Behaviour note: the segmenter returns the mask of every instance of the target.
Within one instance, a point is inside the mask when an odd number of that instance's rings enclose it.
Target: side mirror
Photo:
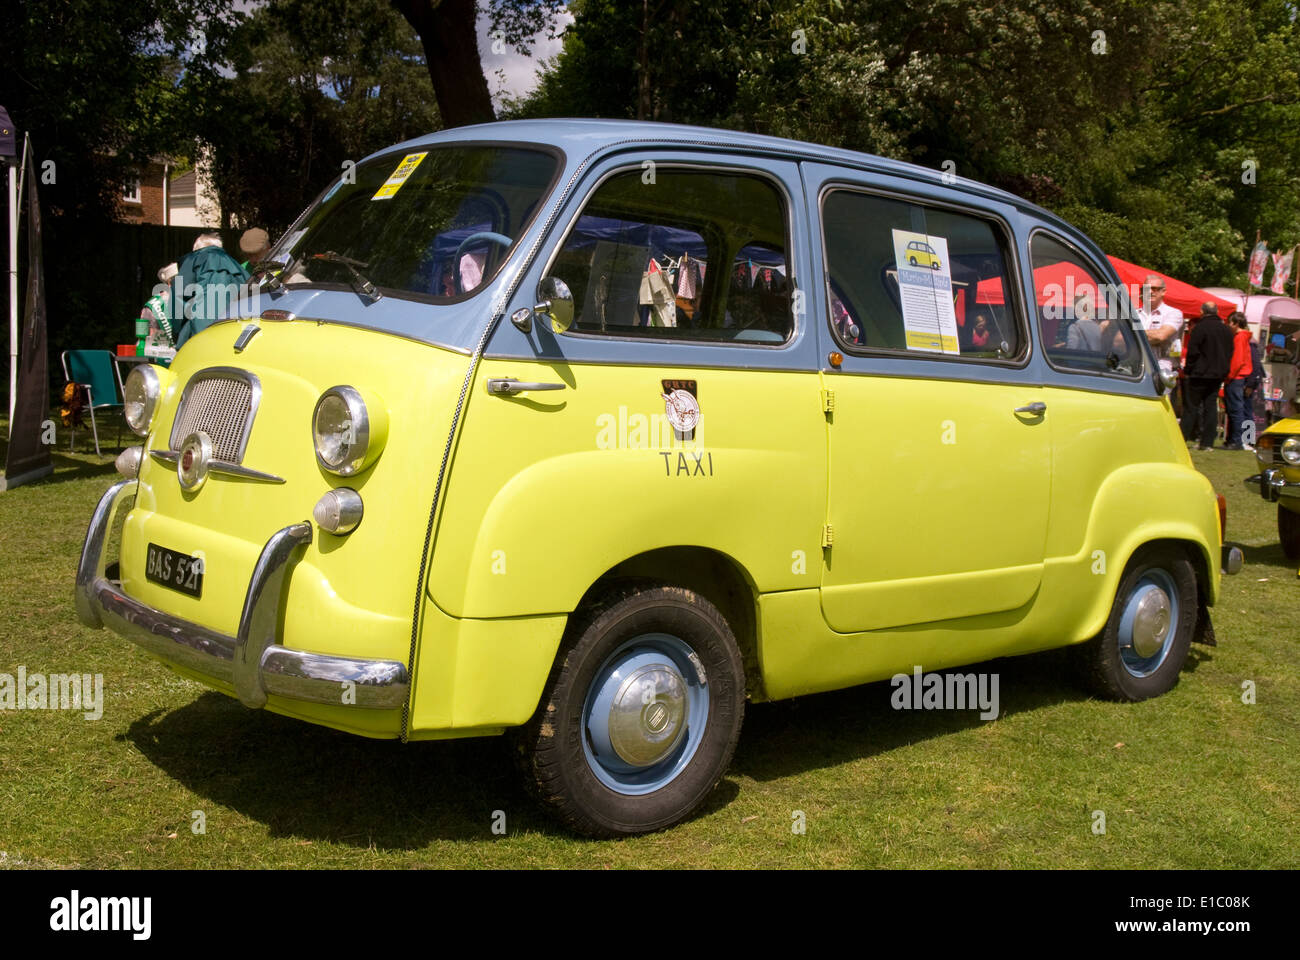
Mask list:
[[[548,276],[540,281],[537,292],[539,301],[533,308],[533,312],[539,315],[548,315],[551,319],[552,330],[556,333],[562,333],[568,330],[573,322],[575,310],[572,293],[565,282],[556,277]]]
[[[1157,361],[1156,378],[1158,391],[1162,393],[1171,392],[1176,386],[1178,382],[1178,373],[1167,359],[1162,358]]]

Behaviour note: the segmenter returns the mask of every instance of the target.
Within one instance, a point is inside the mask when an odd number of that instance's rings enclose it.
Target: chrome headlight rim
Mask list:
[[[1292,466],[1300,466],[1300,436],[1292,436],[1285,439],[1282,443],[1280,449],[1280,453],[1283,461]]]
[[[336,385],[323,392],[314,409],[312,421],[313,447],[318,464],[327,472],[340,476],[351,476],[361,471],[367,464],[367,456],[370,451],[371,428],[369,412],[360,392],[350,385]],[[322,455],[318,425],[322,407],[330,398],[339,398],[347,408],[352,438],[345,442],[344,451],[338,462],[332,462]]]
[[[152,364],[141,363],[134,366],[123,385],[123,399],[124,417],[130,429],[139,436],[147,437],[161,397],[162,387],[161,378]],[[131,401],[130,396],[137,383],[142,386],[143,396],[140,401]],[[133,417],[133,404],[139,402],[139,411]]]

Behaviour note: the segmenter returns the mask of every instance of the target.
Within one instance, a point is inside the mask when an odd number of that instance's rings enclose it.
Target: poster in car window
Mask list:
[[[946,238],[893,228],[892,233],[907,349],[932,352],[959,353],[956,318],[953,301],[951,272]]]

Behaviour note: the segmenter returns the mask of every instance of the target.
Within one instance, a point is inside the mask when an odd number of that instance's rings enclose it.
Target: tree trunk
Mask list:
[[[404,17],[420,37],[443,124],[446,128],[495,120],[495,116],[487,83],[480,63],[476,32],[476,0],[391,0],[393,5]]]

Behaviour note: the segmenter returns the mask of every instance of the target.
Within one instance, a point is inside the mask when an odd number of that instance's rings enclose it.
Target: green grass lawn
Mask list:
[[[1300,867],[1300,683],[1296,645],[1300,581],[1278,547],[1273,508],[1247,493],[1240,480],[1256,469],[1252,454],[1217,452],[1193,455],[1229,503],[1228,538],[1245,546],[1243,573],[1226,578],[1215,616],[1219,647],[1194,646],[1178,687],[1163,697],[1133,705],[1095,701],[1079,690],[1056,653],[997,662],[1003,717],[983,723],[971,712],[894,712],[888,683],[749,708],[733,767],[700,816],[666,833],[614,842],[580,840],[552,825],[518,788],[501,739],[409,744],[369,741],[257,711],[177,677],[126,640],[79,625],[71,606],[74,568],[91,509],[115,476],[110,456],[68,455],[63,434],[54,477],[0,495],[0,672],[104,674],[104,717],[92,722],[73,712],[0,712],[0,866],[21,867],[1014,867]],[[1241,703],[1244,680],[1255,681],[1257,704]],[[192,812],[204,811],[206,834],[191,832]],[[506,812],[506,834],[491,832],[496,810]],[[803,836],[791,831],[794,810],[807,817]],[[1092,832],[1096,810],[1106,813],[1106,834]]]

